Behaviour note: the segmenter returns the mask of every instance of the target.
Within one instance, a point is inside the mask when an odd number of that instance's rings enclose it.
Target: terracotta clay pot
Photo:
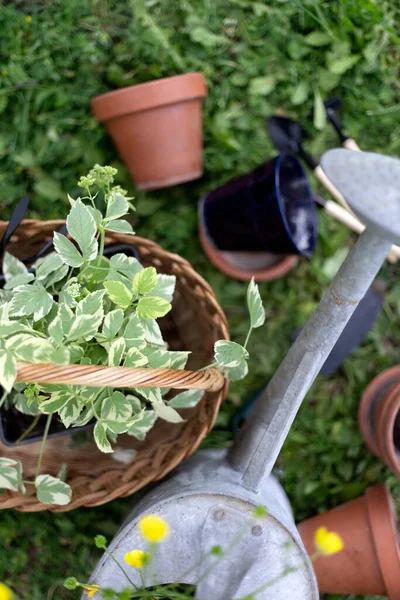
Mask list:
[[[195,179],[203,174],[202,147],[202,100],[208,94],[204,76],[200,73],[189,73],[128,87],[101,95],[92,99],[92,108],[97,120],[104,123],[131,175],[138,189],[147,190],[167,187]]]
[[[220,251],[215,248],[208,239],[202,227],[199,227],[199,236],[202,247],[210,262],[222,272],[228,276],[241,281],[249,281],[254,277],[255,281],[260,282],[272,280],[282,277],[297,265],[298,261],[298,256],[289,256],[277,255],[266,252],[232,252]]]
[[[315,553],[314,536],[317,529],[323,527],[340,534],[344,543],[344,549],[336,554],[328,556],[319,556],[313,563],[320,591],[324,593],[339,594],[379,595],[387,596],[392,600],[400,600],[400,560],[399,537],[393,503],[390,493],[384,485],[377,485],[367,489],[362,496],[327,512],[304,521],[297,526],[310,557]]]
[[[385,371],[373,379],[364,392],[359,407],[359,427],[365,442],[370,450],[385,463],[396,476],[400,478],[400,366],[396,366]]]

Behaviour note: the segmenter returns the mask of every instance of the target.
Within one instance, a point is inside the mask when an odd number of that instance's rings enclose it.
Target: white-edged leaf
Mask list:
[[[46,504],[67,505],[71,500],[72,492],[71,487],[60,479],[47,475],[38,475],[35,480],[36,492],[38,500]]]
[[[161,274],[157,274],[157,281],[156,285],[152,291],[153,295],[160,297],[169,302],[172,302],[173,296],[175,290],[176,280],[176,276],[172,275]]]
[[[142,266],[136,258],[126,255],[122,253],[118,253],[110,258],[110,269],[106,279],[112,281],[119,281],[125,284],[130,290],[133,279],[136,273],[142,270]]]
[[[118,306],[125,309],[129,306],[133,298],[132,292],[127,288],[125,284],[119,281],[105,281],[103,284],[107,292],[108,297]]]
[[[48,329],[48,333],[50,337],[57,345],[61,344],[64,338],[69,332],[75,319],[74,314],[68,306],[64,304],[59,304],[57,315],[49,325]]]
[[[4,290],[10,290],[15,289],[15,288],[28,283],[32,281],[35,277],[33,273],[22,273],[12,277],[4,286]]]
[[[145,410],[139,413],[131,424],[127,432],[129,434],[135,437],[139,440],[144,440],[147,432],[152,428],[157,418],[157,416],[154,410]]]
[[[247,303],[250,316],[250,322],[251,328],[257,328],[263,325],[265,321],[265,310],[263,306],[261,297],[258,286],[252,278],[248,287],[247,294]]]
[[[32,402],[28,403],[28,397],[23,393],[19,393],[12,396],[12,402],[16,409],[20,412],[27,415],[34,416],[41,413],[38,407],[38,403],[35,397]]]
[[[9,458],[0,457],[0,489],[7,489],[13,491],[18,491],[21,478],[19,473],[18,466],[19,461],[14,460]],[[21,470],[21,464],[20,467]]]
[[[22,262],[7,251],[4,253],[2,269],[6,282],[10,281],[14,277],[18,275],[25,274],[28,272],[28,269],[23,262]]]
[[[169,405],[166,405],[162,400],[161,402],[157,401],[152,403],[154,410],[159,418],[171,423],[178,423],[183,422],[183,419],[175,409]]]
[[[68,347],[70,352],[70,359],[72,364],[79,364],[84,355],[84,351],[82,347],[78,345],[74,344],[73,344]]]
[[[238,366],[230,368],[224,367],[223,371],[228,380],[233,381],[241,380],[247,375],[248,371],[248,363],[244,359]]]
[[[119,366],[126,348],[126,344],[124,339],[121,337],[112,341],[109,347],[108,354],[108,366]]]
[[[215,359],[219,366],[231,368],[238,367],[243,361],[249,357],[248,353],[244,347],[234,342],[226,340],[219,340],[214,344],[215,355]]]
[[[137,415],[142,409],[142,403],[139,398],[131,394],[127,394],[126,397],[129,401],[131,405],[133,414]]]
[[[12,352],[16,359],[28,362],[49,362],[53,347],[49,340],[24,333],[19,333],[7,340],[5,346],[7,351]]]
[[[204,390],[186,390],[176,395],[172,400],[168,402],[168,406],[177,409],[192,408],[196,406],[200,401],[204,395]]]
[[[114,338],[120,330],[122,326],[124,315],[123,311],[120,309],[115,309],[106,314],[103,322],[102,333],[98,338],[101,341],[110,341],[114,339]]]
[[[105,294],[105,290],[97,290],[89,294],[77,304],[76,311],[77,316],[82,314],[89,315],[103,311],[103,299]]]
[[[72,238],[77,242],[82,254],[84,261],[88,262],[92,260],[97,256],[98,250],[98,244],[95,238],[97,231],[96,221],[88,209],[79,198],[71,209],[66,221],[68,231]]]
[[[156,320],[152,319],[145,319],[138,317],[144,331],[144,335],[146,342],[164,347],[164,343],[162,335],[161,330]]]
[[[46,414],[50,414],[54,413],[58,411],[65,405],[73,399],[73,396],[67,392],[55,392],[51,394],[50,398],[40,402],[39,407],[40,412]]]
[[[54,252],[39,260],[33,265],[36,271],[36,279],[39,281],[46,279],[49,275],[61,268],[64,264],[64,263],[60,255]]]
[[[8,394],[11,390],[15,381],[17,373],[17,367],[15,358],[13,354],[3,349],[0,349],[0,384]]]
[[[323,100],[320,92],[318,88],[315,88],[314,93],[314,110],[313,121],[315,129],[322,130],[325,126],[327,117],[326,116],[326,112]]]
[[[147,267],[142,270],[135,275],[132,283],[132,287],[133,291],[139,294],[144,295],[149,294],[155,287],[157,283],[157,273],[155,267]]]
[[[82,412],[79,417],[72,425],[73,428],[87,425],[93,418],[94,414],[93,409],[90,407],[86,407]]]
[[[160,368],[183,369],[185,366],[190,352],[186,351],[169,351],[163,348],[146,347],[142,352],[147,356],[149,365],[152,368]]]
[[[84,261],[83,257],[73,243],[63,235],[55,231],[54,236],[54,247],[56,251],[60,256],[64,263],[72,267],[78,267],[82,265]]]
[[[81,401],[80,401],[75,397],[71,397],[71,399],[66,403],[58,411],[59,416],[62,422],[66,428],[69,428],[71,424],[75,422],[78,418],[84,407]]]
[[[137,314],[141,317],[145,319],[156,319],[165,316],[172,308],[170,303],[160,297],[152,296],[147,296],[140,299],[137,305]]]
[[[64,346],[61,346],[56,349],[53,349],[50,354],[50,360],[56,364],[64,365],[69,364],[70,364],[71,360],[70,349]]]
[[[152,403],[155,402],[162,402],[162,397],[160,388],[152,387],[140,387],[142,388],[137,388],[136,387],[135,392],[142,396],[148,401]]]
[[[114,441],[116,441],[116,438],[114,438],[110,435],[113,434],[117,435],[128,432],[129,427],[129,422],[122,422],[116,421],[106,420],[103,422],[105,422],[107,429],[108,434],[110,438]]]
[[[135,233],[132,228],[131,224],[128,221],[124,220],[113,220],[108,223],[104,226],[106,230],[109,230],[114,232],[127,234],[130,235],[135,235]]]
[[[132,407],[131,403],[122,392],[114,391],[113,394],[105,399],[102,404],[101,415],[102,420],[106,421],[125,422],[132,416]]]
[[[0,337],[5,338],[11,335],[18,333],[29,333],[33,335],[37,334],[37,332],[28,326],[21,323],[17,321],[10,321],[6,322],[0,322]]]
[[[31,285],[27,284],[21,286],[15,290],[15,295],[12,299],[10,305],[10,315],[15,316],[26,316],[33,315],[34,321],[38,321],[48,314],[52,308],[54,303],[52,296],[46,291],[44,287],[38,284],[36,285]]]
[[[123,336],[126,343],[126,348],[131,348],[142,349],[146,344],[145,335],[145,331],[141,319],[136,315],[130,317],[124,331]]]
[[[103,424],[99,421],[97,421],[93,433],[95,441],[97,446],[102,452],[107,453],[112,453],[113,450],[109,441],[107,437],[106,430]]]
[[[100,311],[92,315],[76,315],[70,330],[67,337],[67,341],[71,342],[76,341],[82,338],[90,338],[95,336],[102,322],[103,318],[103,311]]]
[[[103,221],[105,222],[110,221],[117,219],[122,216],[126,215],[129,211],[129,205],[128,201],[125,196],[118,192],[111,192],[108,197],[107,204],[106,215]]]
[[[127,353],[123,365],[125,367],[143,367],[147,365],[148,361],[147,357],[143,354],[136,348],[130,348]]]

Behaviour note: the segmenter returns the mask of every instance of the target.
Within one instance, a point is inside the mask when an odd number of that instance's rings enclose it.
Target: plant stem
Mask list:
[[[198,372],[204,371],[210,368],[216,367],[219,364],[215,361],[210,364],[202,368],[198,369]]]
[[[41,414],[37,414],[34,418],[29,426],[16,441],[15,443],[18,444],[24,440],[35,427],[37,424],[41,416]]]
[[[114,562],[120,569],[130,584],[131,584],[137,591],[138,587],[130,578],[123,567],[122,566],[109,550],[105,547],[104,549],[107,554]]]
[[[250,327],[243,347],[246,349],[252,332],[252,327]]]
[[[40,474],[42,460],[46,442],[53,414],[49,414],[46,423],[40,450],[38,461],[35,478]]]

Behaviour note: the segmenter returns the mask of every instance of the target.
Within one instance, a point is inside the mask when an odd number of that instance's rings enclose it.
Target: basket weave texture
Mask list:
[[[67,435],[47,440],[41,471],[56,476],[62,464],[67,465],[67,482],[72,488],[72,502],[65,506],[46,505],[37,500],[32,485],[25,495],[8,491],[0,495],[0,509],[14,508],[21,511],[32,512],[44,510],[62,512],[81,507],[98,506],[116,498],[130,495],[149,483],[161,479],[182,461],[193,453],[213,426],[220,405],[227,393],[227,381],[219,391],[207,391],[199,404],[194,408],[180,411],[185,421],[176,425],[158,419],[144,441],[140,442],[131,436],[120,435],[114,447],[117,451],[113,454],[105,454],[99,451],[93,440],[90,432],[84,445],[73,445],[71,436]],[[164,337],[171,350],[191,350],[187,368],[195,370],[213,362],[214,342],[220,339],[228,339],[229,335],[226,318],[209,285],[196,273],[188,262],[177,255],[167,252],[155,243],[139,237],[108,232],[105,244],[125,243],[134,245],[139,252],[143,266],[154,266],[158,272],[177,276],[177,283],[171,312],[159,321]],[[9,243],[7,250],[19,258],[25,258],[35,254],[64,222],[60,220],[48,221],[24,220]],[[0,443],[0,455],[22,461],[24,479],[32,479],[35,474],[40,443],[9,447]],[[8,223],[0,221],[0,239]]]

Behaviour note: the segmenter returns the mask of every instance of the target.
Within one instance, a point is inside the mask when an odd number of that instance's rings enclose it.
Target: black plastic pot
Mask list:
[[[296,254],[308,257],[313,253],[316,244],[317,228],[315,205],[306,175],[299,161],[293,154],[285,153],[260,166],[250,173],[229,182],[207,194],[200,202],[199,209],[200,224],[210,242],[219,250],[225,251],[270,252],[282,255],[291,255]]]
[[[23,445],[40,441],[42,440],[47,417],[46,415],[41,415],[36,425],[27,437],[23,441],[18,444],[15,443],[32,423],[35,417],[23,414],[18,411],[13,407],[6,409],[3,406],[0,410],[0,439],[3,444],[8,446]],[[48,438],[56,437],[68,434],[70,435],[79,432],[90,429],[95,425],[94,420],[87,425],[70,429],[66,429],[62,422],[57,418],[52,420],[49,431]],[[115,254],[122,253],[140,260],[138,250],[133,246],[126,244],[113,244],[104,249],[104,256],[109,258]],[[3,391],[0,386],[0,398]]]

